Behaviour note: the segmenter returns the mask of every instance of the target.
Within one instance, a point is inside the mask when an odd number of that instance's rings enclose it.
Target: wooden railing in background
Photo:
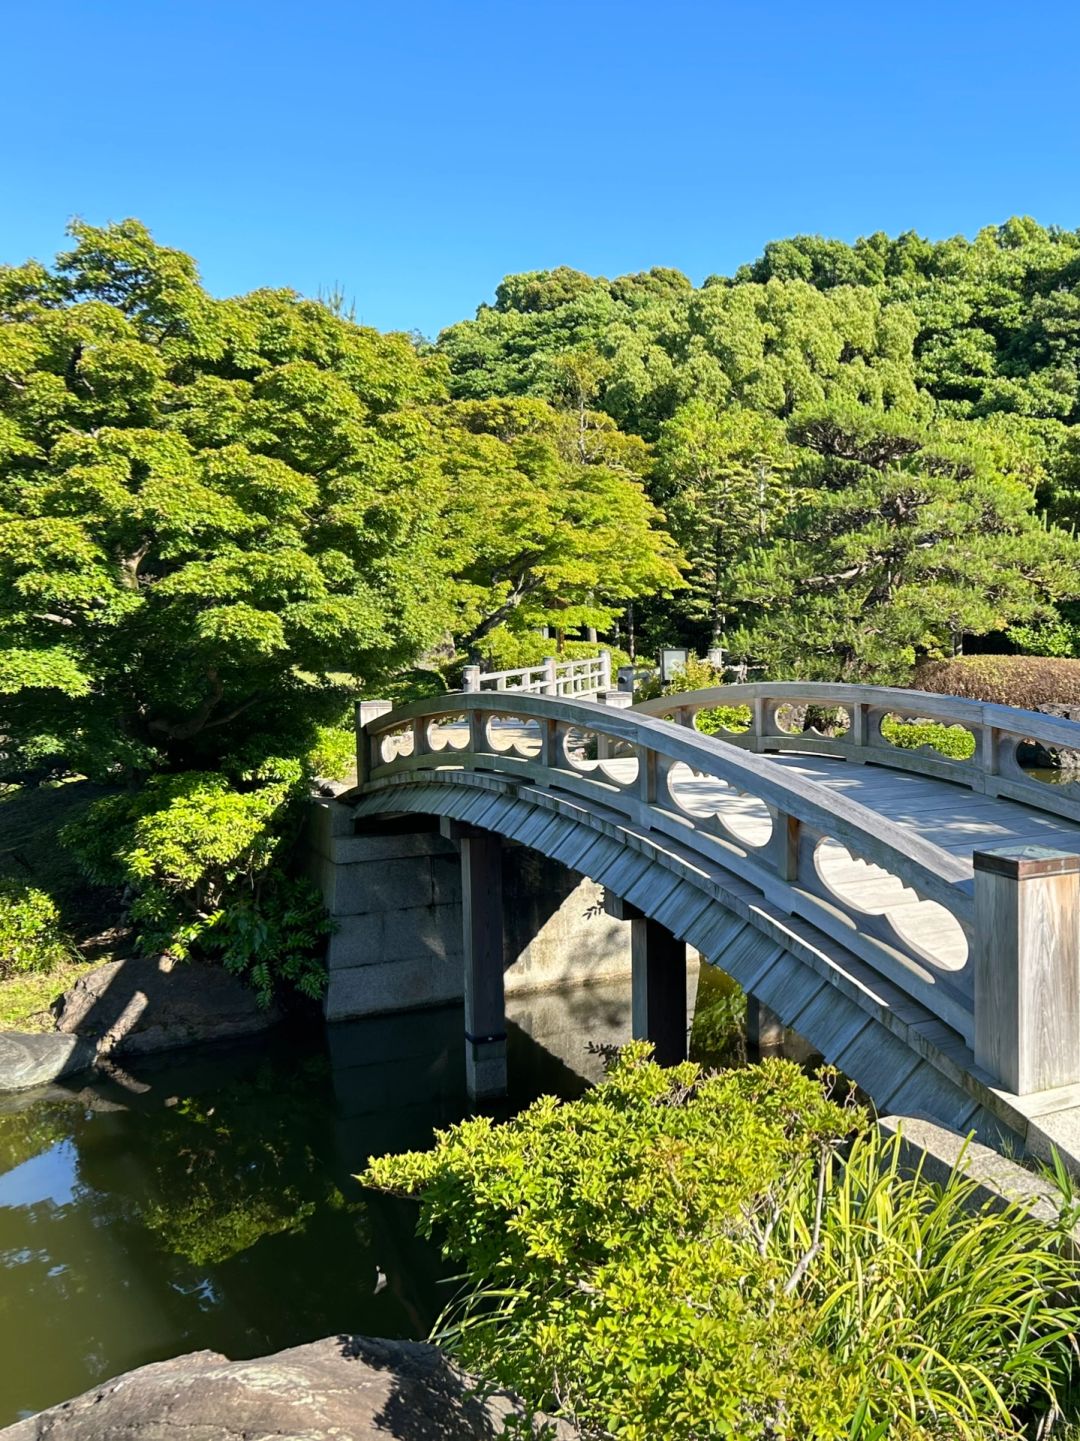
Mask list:
[[[537,666],[484,673],[479,666],[467,666],[463,673],[463,692],[471,694],[492,691],[547,695],[553,697],[590,697],[610,689],[612,677],[610,652],[601,651],[598,656],[560,662],[554,657],[547,657]]]

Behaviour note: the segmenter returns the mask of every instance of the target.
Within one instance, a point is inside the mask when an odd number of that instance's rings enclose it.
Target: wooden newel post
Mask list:
[[[607,692],[611,689],[612,673],[612,661],[610,652],[603,649],[600,653],[600,683],[599,690]]]
[[[558,695],[557,661],[555,657],[549,656],[543,658],[544,677],[543,692],[546,696],[554,697]]]
[[[369,700],[358,702],[356,706],[355,719],[357,758],[357,785],[363,785],[369,777],[371,766],[371,756],[372,738],[364,731],[367,723],[391,711],[393,706],[390,700]]]
[[[975,893],[974,980],[975,1060],[1008,1090],[1020,1096],[1080,1081],[1080,856],[1035,845],[1018,845],[974,853]]]

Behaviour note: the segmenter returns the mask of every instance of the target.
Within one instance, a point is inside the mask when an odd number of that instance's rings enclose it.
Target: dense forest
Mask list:
[[[691,643],[725,642],[732,656],[782,672],[903,678],[918,655],[954,652],[973,636],[993,635],[996,647],[1073,655],[1080,635],[1069,600],[1080,588],[1072,542],[1080,497],[1080,234],[1014,219],[975,236],[932,243],[910,232],[893,240],[879,233],[850,245],[813,236],[777,241],[732,277],[711,276],[699,288],[668,268],[608,281],[565,268],[505,278],[492,304],[441,334],[436,350],[450,362],[452,392],[462,397],[533,396],[563,408],[599,411],[651,446],[650,490],[689,560],[688,587],[674,605],[646,608],[648,642],[664,638],[673,618]]]
[[[310,777],[345,773],[352,748],[350,710],[357,693],[395,696],[456,686],[465,662],[532,663],[551,650],[607,644],[641,656],[678,640],[770,675],[907,682],[915,664],[976,647],[1070,657],[1080,649],[1080,235],[1014,219],[969,241],[874,236],[851,245],[806,236],[769,245],[760,260],[699,287],[667,268],[609,281],[564,268],[505,278],[492,303],[429,342],[358,326],[343,304],[272,289],[221,300],[206,292],[194,261],[131,220],[102,228],[75,223],[72,248],[54,261],[0,267],[0,786],[34,786],[80,776],[114,788],[65,837],[93,881],[125,889],[147,945],[218,950],[268,992],[276,975],[319,987],[306,968],[319,917],[277,861]]]

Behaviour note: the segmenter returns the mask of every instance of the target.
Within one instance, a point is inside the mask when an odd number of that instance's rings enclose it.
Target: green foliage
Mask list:
[[[502,1126],[480,1117],[436,1135],[434,1150],[369,1161],[366,1184],[421,1196],[421,1230],[440,1233],[446,1253],[463,1263],[470,1293],[445,1319],[441,1334],[473,1369],[518,1389],[530,1404],[557,1410],[576,1424],[587,1441],[738,1437],[742,1441],[898,1437],[914,1441],[1019,1438],[1029,1415],[1054,1408],[1070,1377],[1077,1294],[1073,1263],[1058,1233],[1019,1209],[978,1209],[974,1184],[955,1175],[944,1188],[901,1174],[899,1144],[865,1129],[865,1115],[831,1100],[820,1084],[783,1060],[706,1077],[693,1063],[662,1071],[638,1044],[624,1049],[604,1083],[569,1105],[545,1098]]]
[[[557,400],[566,393],[565,364],[579,377],[577,393],[627,431],[658,443],[652,488],[691,559],[690,589],[672,605],[638,607],[637,624],[657,644],[678,638],[703,647],[757,598],[733,587],[731,571],[753,530],[752,496],[745,492],[747,451],[734,464],[725,431],[749,415],[764,435],[770,416],[785,421],[804,410],[838,409],[897,415],[957,445],[990,453],[997,472],[1019,479],[1053,524],[1075,532],[1080,514],[1080,312],[1074,293],[1080,262],[1080,232],[1044,227],[1018,216],[1002,225],[935,243],[910,232],[891,238],[879,232],[849,244],[813,235],[772,242],[758,261],[695,288],[678,272],[657,270],[610,280],[563,268],[505,278],[492,305],[444,332],[437,347],[448,362],[453,393],[472,398],[518,395]],[[1057,633],[1052,612],[1039,617],[993,599],[986,608],[946,603],[935,582],[925,598],[926,626],[918,626],[917,591],[902,598],[908,617],[883,648],[899,647],[897,674],[906,669],[925,629],[931,654],[940,646],[943,601],[963,628],[1009,627],[1022,649],[1071,655],[1076,636]],[[786,674],[795,664],[799,640],[807,642],[812,675],[843,673],[850,641],[829,604],[819,604],[821,630],[801,617],[801,633],[759,656]],[[845,571],[843,530],[861,525],[857,506],[834,512],[836,570]],[[792,506],[780,467],[774,504],[761,508],[776,519]],[[989,577],[978,556],[965,556],[975,593]],[[997,553],[1026,572],[1030,565],[1003,541]],[[1012,533],[992,505],[985,520],[1002,536]],[[970,498],[961,494],[957,525]]]
[[[332,673],[377,679],[438,637],[447,621],[448,574],[432,512],[441,513],[448,483],[430,457],[413,453],[399,417],[441,399],[441,366],[419,358],[405,337],[377,335],[289,292],[263,292],[220,302],[204,292],[191,258],[156,244],[143,227],[132,221],[103,229],[73,226],[76,245],[51,272],[38,265],[0,271],[0,419],[7,442],[0,454],[0,721],[9,774],[37,776],[75,771],[107,779],[161,769],[212,767],[224,758],[304,751],[318,725],[334,719],[344,696]]]
[[[950,660],[923,664],[917,669],[912,684],[918,689],[1029,709],[1038,709],[1045,706],[1080,706],[1080,661],[1050,657],[983,654],[957,657]]]
[[[845,1159],[828,1158],[822,1211],[790,1208],[772,1237],[782,1264],[797,1266],[813,1245],[817,1248],[799,1293],[815,1316],[814,1334],[848,1375],[857,1375],[866,1424],[891,1423],[898,1435],[954,1436],[972,1440],[1026,1435],[1023,1420],[1033,1412],[1053,1414],[1075,1368],[1073,1331],[1080,1317],[1080,1293],[1064,1215],[1057,1231],[1016,1204],[1002,1210],[979,1200],[979,1182],[955,1170],[943,1188],[902,1172],[902,1137],[885,1138],[875,1129],[857,1139]]]
[[[835,1144],[859,1118],[826,1098],[818,1084],[784,1061],[707,1078],[691,1063],[665,1071],[646,1059],[647,1047],[626,1047],[604,1084],[567,1106],[545,1097],[504,1126],[479,1117],[437,1135],[434,1151],[371,1161],[365,1182],[421,1195],[421,1228],[442,1233],[446,1252],[463,1263],[471,1285],[482,1289],[448,1331],[468,1365],[519,1390],[528,1402],[569,1415],[588,1438],[615,1434],[629,1441],[706,1435],[770,1437],[782,1415],[786,1434],[835,1440],[855,1407],[858,1393],[811,1338],[802,1305],[784,1293],[785,1277],[753,1239],[770,1207],[813,1171],[820,1149]]]
[[[1004,468],[993,450],[973,444],[961,448],[944,435],[880,413],[836,409],[804,413],[791,422],[790,433],[808,456],[798,471],[804,497],[776,528],[774,536],[737,567],[731,582],[746,605],[744,623],[729,643],[737,655],[765,663],[773,675],[902,683],[920,655],[948,656],[964,634],[982,634],[1053,616],[1053,601],[1074,595],[1080,587],[1080,546],[1064,532],[1044,529],[1033,517],[1031,488]]]
[[[564,640],[561,649],[557,649],[557,641],[533,631],[519,633],[501,629],[489,633],[480,647],[484,668],[492,670],[512,669],[539,665],[547,655],[555,655],[559,661],[596,657],[605,649],[611,654],[613,681],[617,668],[630,664],[629,655],[615,646],[600,642]]]
[[[892,744],[904,749],[918,750],[925,744],[950,759],[967,760],[974,754],[975,740],[971,732],[959,725],[946,725],[942,723],[887,716],[882,720],[881,735]]]
[[[519,632],[549,626],[561,633],[586,627],[607,628],[632,597],[669,593],[680,585],[678,554],[639,478],[646,467],[645,447],[635,438],[621,435],[608,417],[583,409],[569,416],[536,399],[506,399],[488,402],[465,401],[449,407],[443,420],[453,426],[446,441],[446,466],[457,486],[446,513],[446,555],[457,579],[452,598],[454,633],[461,647],[472,654],[500,626]]]
[[[673,534],[688,558],[691,594],[680,604],[686,615],[707,621],[711,646],[722,646],[728,617],[736,607],[730,579],[736,563],[752,546],[763,542],[797,497],[788,480],[797,454],[786,439],[783,426],[769,416],[739,408],[721,412],[702,399],[688,400],[660,430],[653,483],[654,492],[664,509]]]
[[[248,977],[265,1002],[279,982],[289,982],[308,995],[320,995],[325,977],[312,952],[328,927],[314,889],[305,881],[291,881],[282,869],[291,824],[303,792],[303,774],[297,762],[269,763],[235,784],[223,773],[193,771],[150,778],[142,788],[102,797],[61,833],[90,876],[99,883],[130,886],[136,894],[130,910],[146,948],[185,957],[194,947],[218,954],[229,968]]]
[[[53,899],[43,890],[12,880],[0,879],[0,980],[36,972],[51,972],[72,958],[73,948],[61,929],[59,909]]]

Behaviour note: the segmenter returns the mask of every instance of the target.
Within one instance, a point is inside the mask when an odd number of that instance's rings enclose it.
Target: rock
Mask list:
[[[87,1068],[93,1064],[96,1053],[95,1042],[78,1036],[53,1033],[36,1034],[13,1032],[0,1032],[0,1091],[16,1091],[34,1087]]]
[[[512,1395],[482,1389],[433,1345],[344,1336],[329,1338],[251,1361],[231,1361],[210,1351],[198,1352],[139,1368],[1,1431],[2,1441],[178,1441],[269,1441],[269,1437],[300,1441],[497,1441],[507,1419],[525,1414]],[[577,1434],[568,1424],[536,1417],[532,1434],[548,1441],[573,1441]]]
[[[79,978],[56,1005],[57,1030],[94,1042],[99,1056],[144,1054],[203,1042],[249,1035],[266,1029],[281,1019],[276,1009],[259,1007],[254,993],[224,969],[195,962],[174,963],[168,960],[128,959],[107,963]]]

